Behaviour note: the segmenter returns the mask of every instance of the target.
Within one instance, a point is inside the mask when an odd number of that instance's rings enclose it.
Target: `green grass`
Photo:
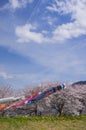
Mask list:
[[[0,117],[0,130],[86,130],[86,116],[79,116],[75,117],[17,117],[13,118],[5,117]]]

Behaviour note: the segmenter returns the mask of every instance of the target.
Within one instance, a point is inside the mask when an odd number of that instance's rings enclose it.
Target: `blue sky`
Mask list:
[[[86,24],[86,1],[84,0],[29,0],[0,0],[0,85],[5,85],[9,84],[18,89],[27,86],[39,85],[41,83],[49,81],[51,82],[55,81],[66,82],[74,82],[80,80],[86,80]]]

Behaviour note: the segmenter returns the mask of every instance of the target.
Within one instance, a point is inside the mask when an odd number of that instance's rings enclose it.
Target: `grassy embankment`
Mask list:
[[[75,117],[18,117],[12,118],[4,117],[0,117],[0,130],[86,130],[86,116],[79,116]]]

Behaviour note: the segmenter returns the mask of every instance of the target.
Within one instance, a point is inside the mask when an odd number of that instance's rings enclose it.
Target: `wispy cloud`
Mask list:
[[[54,22],[57,21],[57,18],[53,18],[50,16],[45,17],[41,18],[45,21],[47,21],[50,26],[53,26]]]
[[[4,79],[5,80],[14,80],[18,79],[19,81],[19,79],[23,80],[24,78],[29,76],[29,74],[27,74],[21,73],[23,74],[15,73],[9,73],[5,71],[1,71],[0,74],[0,78]]]
[[[3,6],[0,10],[7,10],[5,9],[10,10],[14,10],[18,8],[22,8],[23,6],[23,8],[27,6],[26,5],[29,3],[31,3],[35,0],[9,0],[9,2]]]
[[[10,6],[14,9],[24,7],[29,3],[32,3],[34,1],[32,0],[9,0],[9,2]]]
[[[45,72],[33,73],[29,74],[31,73],[24,73],[18,74],[20,73],[14,74],[15,73],[10,74],[6,72],[2,71],[4,72],[0,72],[0,79],[2,79],[8,83],[13,84],[15,84],[16,81],[18,83],[14,86],[18,87],[16,86],[20,87],[21,86],[32,85],[30,86],[35,85],[37,85],[43,82],[49,81],[51,81],[49,80],[54,81],[54,79],[56,75],[53,76],[51,73],[47,75],[45,75]],[[20,82],[22,83],[19,83]]]
[[[5,79],[13,79],[15,77],[13,75],[9,74],[8,74],[5,72],[0,72],[0,78]]]
[[[9,0],[9,3],[12,8],[15,9],[20,7],[20,4],[18,0]]]

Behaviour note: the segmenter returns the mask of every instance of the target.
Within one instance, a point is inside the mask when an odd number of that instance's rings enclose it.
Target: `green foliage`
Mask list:
[[[0,117],[0,130],[82,130],[80,129],[86,130],[86,116],[78,116],[70,117],[72,116],[64,117],[38,117],[32,116],[34,117],[17,117],[13,118],[5,117]]]

